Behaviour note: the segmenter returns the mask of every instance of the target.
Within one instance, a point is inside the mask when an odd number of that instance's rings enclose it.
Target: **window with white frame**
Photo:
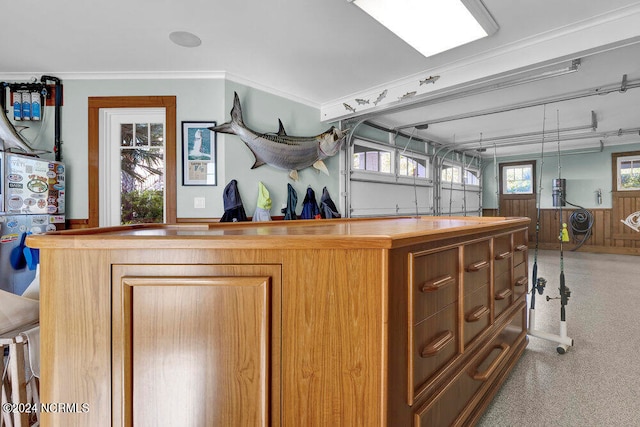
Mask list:
[[[402,154],[399,157],[399,167],[398,174],[401,176],[405,176],[421,178],[427,178],[428,168],[429,163],[427,158],[422,156],[414,155],[410,156]]]
[[[533,163],[520,164],[507,166],[508,165],[503,166],[502,173],[502,194],[510,195],[525,194],[534,194],[534,186]]]
[[[631,156],[623,156],[617,157],[617,191],[640,191],[640,155],[633,155]]]
[[[448,164],[444,164],[441,171],[441,182],[458,183],[458,184],[462,183],[462,177],[461,170],[462,170],[461,166],[457,165]]]
[[[352,168],[354,170],[377,172],[391,174],[393,170],[392,149],[386,149],[379,145],[360,140],[357,140],[353,145]]]
[[[464,173],[464,181],[466,185],[480,186],[479,175],[479,171],[471,169],[466,169]]]

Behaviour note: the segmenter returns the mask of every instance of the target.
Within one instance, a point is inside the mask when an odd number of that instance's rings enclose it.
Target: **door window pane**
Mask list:
[[[635,191],[640,190],[640,156],[627,156],[623,157],[619,157],[617,163],[617,173],[618,191]]]
[[[121,125],[122,144],[120,152],[121,186],[121,224],[150,223],[163,223],[164,216],[164,124],[135,123]],[[133,146],[130,141],[136,141]]]
[[[503,170],[503,194],[533,194],[533,169],[531,164],[527,165],[505,166]]]

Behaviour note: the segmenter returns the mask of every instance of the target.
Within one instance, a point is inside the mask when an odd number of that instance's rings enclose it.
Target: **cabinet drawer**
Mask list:
[[[477,335],[489,326],[491,320],[490,311],[490,302],[488,292],[490,288],[486,285],[476,291],[464,297],[464,323],[463,327],[464,335],[464,341],[465,345],[472,341]]]
[[[459,270],[458,248],[451,249],[424,255],[410,254],[410,271],[412,271],[412,302],[413,324],[416,324],[444,308],[458,299]]]
[[[413,327],[413,344],[410,350],[409,383],[413,385],[413,395],[410,395],[409,404],[413,404],[413,399],[427,386],[431,377],[456,356],[458,347],[458,330],[456,326],[457,312],[457,304],[451,304],[442,310]]]
[[[464,246],[464,293],[468,294],[489,283],[491,270],[490,240],[485,240],[480,242]]]
[[[443,391],[427,402],[414,413],[414,427],[448,426],[453,424],[460,425],[467,421],[472,412],[473,402],[478,402],[490,388],[494,380],[504,368],[506,361],[514,355],[520,342],[524,339],[526,334],[524,320],[526,304],[522,303],[521,308],[515,312],[510,320],[496,336],[487,343],[481,351],[466,365],[458,373]]]
[[[528,238],[527,231],[525,230],[523,231],[518,231],[513,234],[513,242],[514,240],[513,251],[514,253],[513,258],[514,266],[527,261],[528,245]]]
[[[513,253],[511,247],[511,234],[505,235],[494,238],[494,248],[493,252],[494,262],[494,276],[502,274],[510,270]]]
[[[511,286],[511,272],[507,272],[500,275],[494,279],[494,293],[493,297],[494,301],[494,317],[496,318],[510,305],[513,300],[513,290]]]
[[[527,263],[522,263],[514,267],[514,286],[513,290],[514,294],[514,299],[527,292],[528,290],[528,282]]]

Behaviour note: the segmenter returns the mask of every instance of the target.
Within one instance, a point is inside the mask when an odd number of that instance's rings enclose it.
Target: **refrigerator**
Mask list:
[[[24,240],[29,233],[41,233],[65,228],[65,165],[61,162],[5,152],[0,152],[0,289],[20,295],[28,286],[36,275],[33,263],[29,264],[23,252]]]

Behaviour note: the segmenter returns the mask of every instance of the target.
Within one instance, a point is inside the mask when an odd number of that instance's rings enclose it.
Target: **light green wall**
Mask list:
[[[236,179],[248,216],[253,215],[256,203],[258,181],[262,181],[270,192],[273,203],[272,215],[280,215],[281,204],[286,203],[287,183],[291,182],[297,190],[299,200],[298,213],[308,185],[312,186],[319,202],[323,186],[327,186],[334,200],[338,202],[338,179],[339,173],[338,156],[324,161],[330,172],[329,177],[311,168],[299,172],[300,179],[297,183],[288,178],[288,172],[276,169],[267,165],[251,170],[254,160],[251,152],[236,136],[217,134],[218,186],[182,186],[181,121],[215,121],[219,124],[229,120],[234,91],[238,91],[244,112],[245,124],[259,132],[276,132],[278,128],[278,117],[282,120],[289,135],[315,135],[325,130],[328,126],[321,123],[319,110],[284,98],[223,79],[115,80],[64,80],[64,104],[61,110],[61,133],[63,161],[67,164],[67,217],[71,219],[88,218],[88,170],[87,166],[88,98],[99,96],[176,96],[177,106],[177,217],[182,218],[220,218],[224,212],[222,195],[225,185],[232,179]],[[51,149],[53,142],[53,108],[47,106],[44,136],[36,143],[37,148]],[[205,209],[194,209],[194,197],[205,197]],[[27,130],[25,136],[30,140],[40,126]],[[52,154],[43,156],[52,158]]]
[[[640,141],[637,143],[617,146],[605,147],[601,153],[598,149],[588,150],[577,150],[575,154],[565,153],[560,158],[560,176],[566,180],[566,200],[571,203],[588,209],[612,207],[612,174],[611,153],[639,150]],[[544,209],[553,208],[552,197],[552,180],[558,177],[558,157],[554,155],[545,155],[543,163],[539,155],[532,155],[503,158],[497,157],[497,163],[514,162],[524,160],[537,160],[536,185],[540,183],[540,169],[542,164],[542,190],[540,207]],[[483,159],[483,209],[497,209],[497,204],[495,170],[493,159]],[[596,192],[599,188],[602,193],[602,204],[598,204],[596,200]],[[594,151],[596,152],[583,153],[587,151]]]

